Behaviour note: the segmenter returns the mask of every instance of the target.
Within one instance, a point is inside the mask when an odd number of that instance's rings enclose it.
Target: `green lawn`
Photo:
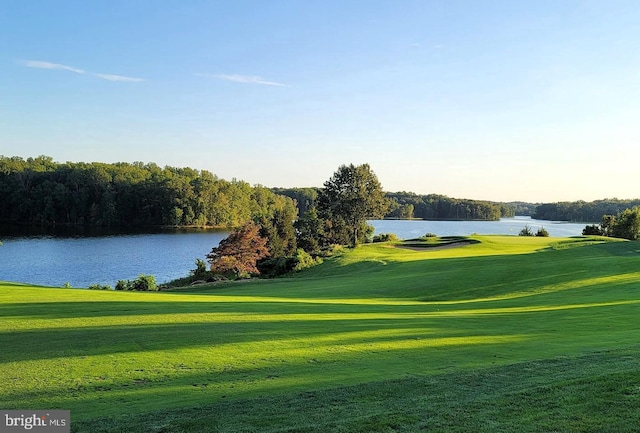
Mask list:
[[[366,245],[349,251],[292,278],[208,286],[158,293],[113,292],[42,288],[0,282],[0,408],[59,408],[72,410],[72,431],[173,432],[325,432],[329,431],[530,432],[637,432],[640,420],[640,243],[598,238],[534,238],[499,236],[472,236],[478,243],[456,248],[416,251],[383,244]]]

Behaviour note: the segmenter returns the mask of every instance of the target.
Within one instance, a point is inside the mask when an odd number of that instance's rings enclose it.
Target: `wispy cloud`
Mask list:
[[[109,74],[94,73],[93,76],[94,75],[105,80],[111,81],[132,82],[141,82],[145,80],[141,78],[130,77],[117,75]]]
[[[286,87],[286,85],[275,81],[270,81],[259,76],[248,75],[230,74],[208,74],[196,73],[195,75],[199,76],[210,77],[223,80],[239,83],[250,84],[254,84],[274,86]]]
[[[85,71],[85,70],[70,66],[46,61],[25,60],[19,62],[24,66],[32,68],[59,70],[63,70],[81,74],[89,74],[102,79],[110,81],[123,82],[140,82],[145,81],[144,79],[119,75],[98,73]]]
[[[61,64],[44,61],[26,60],[21,63],[25,66],[32,68],[48,69],[59,70],[64,70],[69,71],[80,74],[84,74],[85,72],[84,70],[70,66]]]

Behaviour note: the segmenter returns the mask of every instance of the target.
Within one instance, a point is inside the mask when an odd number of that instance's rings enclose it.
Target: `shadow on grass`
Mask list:
[[[637,388],[640,378],[636,361],[639,350],[634,349],[528,362],[464,372],[411,377],[397,380],[375,381],[358,385],[325,387],[321,381],[305,390],[283,389],[268,396],[258,398],[229,400],[220,397],[205,405],[195,405],[129,415],[121,414],[84,421],[73,421],[72,431],[99,433],[126,431],[131,433],[164,432],[210,433],[215,432],[319,432],[336,431],[349,432],[426,431],[438,433],[456,431],[471,431],[484,433],[515,431],[533,433],[552,431],[614,431],[624,433],[634,433],[640,420],[640,402]],[[149,393],[146,398],[166,398],[159,389]],[[194,376],[193,382],[198,383],[207,378]]]
[[[41,399],[55,399],[61,407],[96,398],[111,400],[115,403],[128,401],[132,404],[146,405],[139,401],[137,395],[160,394],[173,401],[189,400],[188,396],[176,394],[208,390],[209,397],[216,398],[231,396],[240,397],[244,394],[291,388],[333,386],[344,383],[384,376],[389,373],[388,361],[400,362],[410,351],[423,350],[420,358],[427,359],[426,349],[434,349],[433,356],[438,359],[466,353],[473,347],[488,351],[495,347],[526,339],[525,336],[510,335],[457,336],[426,338],[422,335],[409,333],[401,337],[355,338],[347,339],[339,345],[328,341],[313,344],[313,349],[300,351],[293,348],[273,352],[249,351],[238,354],[246,359],[237,365],[215,363],[216,351],[180,362],[173,358],[171,363],[166,362],[159,371],[157,365],[146,365],[142,362],[135,371],[127,372],[126,376],[115,375],[107,369],[101,371],[103,376],[79,382],[70,377],[44,389],[12,391],[2,393],[3,406]],[[486,360],[460,360],[456,367],[486,364]],[[452,364],[434,368],[441,371],[451,368]],[[406,366],[414,371],[421,368],[416,364]],[[225,347],[219,347],[220,355],[224,354]],[[415,359],[415,352],[409,358]],[[298,346],[306,344],[301,341]]]
[[[140,323],[121,325],[92,326],[19,330],[0,332],[0,347],[16,349],[1,351],[0,363],[67,357],[133,353],[191,348],[206,348],[224,351],[228,344],[238,345],[261,342],[286,342],[293,347],[300,344],[312,344],[334,346],[358,344],[363,345],[382,342],[391,345],[409,339],[433,339],[469,337],[468,331],[459,330],[445,319],[454,319],[458,325],[463,325],[464,317],[444,317],[439,314],[432,317],[427,313],[387,313],[374,314],[358,311],[342,315],[323,308],[320,315],[303,313],[294,316],[284,315],[268,311],[257,320],[241,311],[235,312],[238,316],[236,321],[218,321],[214,318],[188,323],[160,323],[150,324]],[[473,337],[482,336],[484,332],[474,332]],[[323,338],[329,343],[322,343]]]
[[[55,327],[53,323],[42,329],[14,329],[0,333],[0,347],[15,348],[0,352],[0,363],[66,357],[148,352],[192,348],[226,350],[228,345],[264,342],[285,342],[291,345],[307,343],[328,339],[330,348],[343,345],[385,343],[391,346],[407,339],[422,339],[425,344],[431,339],[472,338],[503,332],[514,336],[514,331],[508,328],[510,323],[527,326],[529,330],[536,329],[540,324],[557,322],[560,316],[577,320],[600,315],[594,309],[633,308],[640,300],[610,300],[606,302],[576,303],[569,297],[566,303],[537,305],[503,305],[499,302],[460,307],[456,305],[419,305],[388,307],[371,309],[370,306],[314,305],[257,303],[252,313],[237,308],[226,312],[222,317],[214,314],[196,315],[192,317],[168,314],[156,323],[144,323],[145,317],[134,317],[134,323],[109,323],[104,321],[94,324],[88,321],[76,326]],[[73,302],[66,308],[73,309]]]
[[[234,342],[269,341],[284,331],[289,339],[313,338],[335,332],[354,332],[365,329],[387,330],[405,328],[409,319],[413,321],[411,326],[433,329],[445,336],[456,334],[451,329],[473,329],[484,324],[479,316],[498,315],[507,319],[529,312],[544,321],[540,313],[574,309],[592,309],[628,303],[635,296],[635,274],[623,274],[640,262],[638,254],[627,254],[636,250],[637,243],[621,242],[595,245],[537,254],[464,258],[389,264],[384,280],[370,275],[358,275],[341,283],[345,288],[341,290],[331,286],[332,279],[304,280],[302,284],[279,283],[259,284],[239,295],[232,289],[215,297],[199,294],[203,302],[180,301],[182,294],[150,294],[149,301],[24,302],[0,304],[0,318],[28,323],[33,319],[56,320],[60,319],[83,320],[78,325],[50,322],[39,323],[45,329],[10,329],[0,333],[0,347],[12,349],[0,351],[0,362],[45,359],[68,356],[93,355],[212,346]],[[588,287],[592,280],[607,290],[600,290],[598,298],[576,300],[566,295],[558,295],[544,285],[551,282],[563,290]],[[385,304],[383,296],[422,301],[414,305]],[[376,298],[382,299],[380,304],[358,304],[357,298]],[[509,304],[489,297],[515,293]],[[158,323],[145,323],[145,316],[163,316]],[[634,291],[612,292],[618,283]],[[128,323],[119,323],[116,319],[137,316]],[[534,301],[530,300],[540,294],[553,296]],[[251,301],[251,296],[261,296],[264,301]],[[574,266],[569,271],[564,265],[568,260]],[[470,300],[458,305],[454,300]],[[451,305],[437,305],[445,300]],[[464,278],[457,278],[459,273],[465,273]],[[183,320],[181,315],[194,315]],[[82,292],[85,299],[91,292]],[[515,299],[529,297],[523,302]]]

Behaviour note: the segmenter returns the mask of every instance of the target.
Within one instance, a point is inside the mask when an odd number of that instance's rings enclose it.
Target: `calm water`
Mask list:
[[[186,276],[195,266],[196,258],[203,259],[228,233],[218,231],[183,231],[173,232],[137,234],[112,234],[104,236],[99,233],[85,233],[81,236],[64,233],[53,235],[40,234],[36,236],[10,235],[0,236],[0,280],[52,286],[62,286],[67,283],[74,287],[84,287],[96,283],[114,286],[118,279],[134,279],[141,274],[153,274],[159,283]],[[542,226],[554,237],[560,237],[580,235],[585,223],[560,223],[532,220],[528,218],[514,218],[491,222],[473,221],[369,221],[376,228],[375,233],[396,233],[400,238],[407,239],[419,237],[428,232],[443,236],[447,235],[492,234],[517,234],[527,224],[535,231]]]
[[[159,283],[186,276],[195,266],[196,258],[205,259],[207,254],[227,236],[226,232],[214,231],[183,232],[119,235],[113,235],[102,237],[71,237],[49,236],[2,238],[3,244],[0,248],[0,280],[18,282],[26,282],[38,285],[59,286],[69,283],[74,287],[86,287],[92,283],[107,284],[113,287],[119,279],[134,279],[141,274],[154,275]]]
[[[544,227],[552,237],[564,237],[581,235],[582,231],[588,223],[572,223],[535,220],[528,217],[516,217],[514,218],[504,218],[498,221],[453,221],[389,220],[369,221],[374,226],[376,234],[385,233],[395,233],[400,239],[410,239],[420,237],[427,233],[432,233],[439,236],[481,234],[498,234],[517,235],[527,224],[535,234],[539,228]]]

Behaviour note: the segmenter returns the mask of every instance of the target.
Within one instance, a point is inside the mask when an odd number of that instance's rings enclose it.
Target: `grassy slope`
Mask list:
[[[452,249],[419,252],[368,244],[293,278],[168,293],[94,292],[0,284],[0,408],[71,408],[75,431],[414,431],[633,431],[640,421],[640,326],[637,320],[640,300],[640,246],[637,242],[482,236],[478,244]]]

